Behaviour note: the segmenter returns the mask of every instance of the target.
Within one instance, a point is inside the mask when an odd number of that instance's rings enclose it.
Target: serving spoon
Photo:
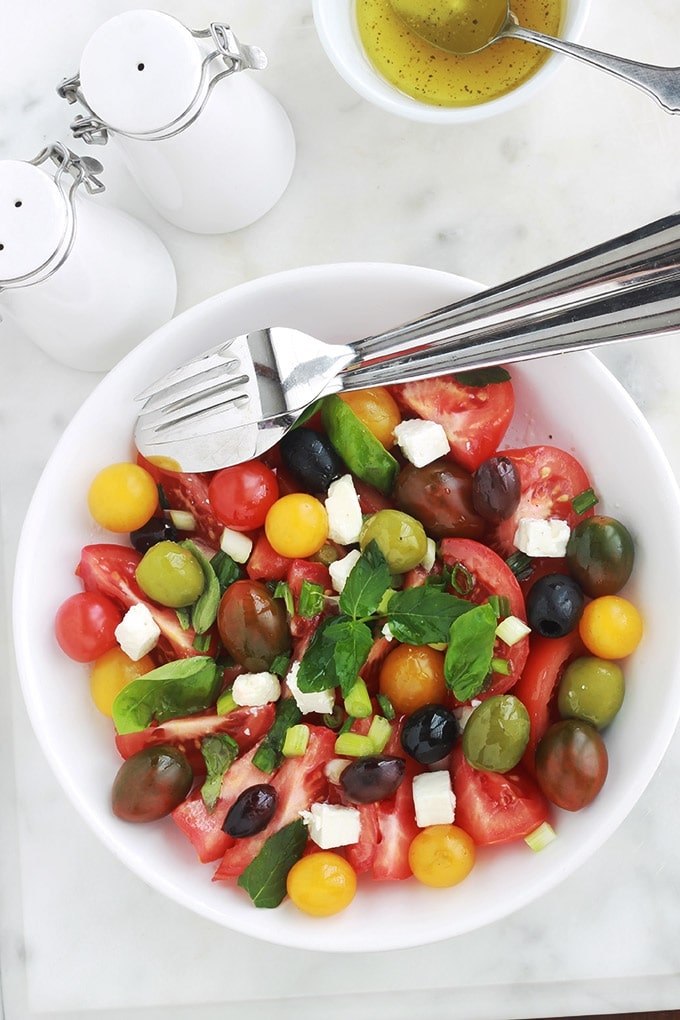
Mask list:
[[[502,39],[517,39],[566,54],[607,72],[643,90],[660,104],[668,113],[680,113],[680,67],[656,66],[620,57],[547,35],[522,26],[511,10],[510,0],[487,0],[480,4],[479,0],[428,0],[427,4],[419,0],[390,0],[391,7],[400,19],[417,35],[429,43],[447,52],[461,56],[476,53]]]

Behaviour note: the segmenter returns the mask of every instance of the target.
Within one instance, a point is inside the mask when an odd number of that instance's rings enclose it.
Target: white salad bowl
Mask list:
[[[517,409],[506,446],[549,442],[579,455],[602,499],[598,510],[615,514],[627,524],[637,543],[636,567],[625,593],[641,608],[645,622],[644,640],[625,666],[627,692],[622,710],[605,735],[611,764],[604,789],[590,806],[578,813],[555,812],[556,840],[536,854],[523,843],[480,852],[475,869],[457,888],[433,891],[412,880],[387,884],[361,880],[358,896],[345,912],[320,921],[306,916],[287,901],[275,910],[256,909],[240,888],[211,880],[215,866],[199,864],[190,843],[170,819],[144,825],[127,824],[113,816],[109,803],[112,780],[120,764],[110,721],[99,713],[90,699],[87,668],[67,659],[56,644],[51,622],[60,603],[79,588],[74,572],[83,544],[109,540],[89,518],[85,496],[92,476],[104,465],[133,456],[131,438],[137,407],[133,397],[163,371],[229,335],[271,324],[293,326],[333,342],[369,334],[472,292],[478,285],[443,272],[396,265],[342,264],[289,271],[236,287],[191,309],[154,333],[107,375],[68,426],[39,483],[26,518],[18,552],[13,610],[16,651],[25,701],[38,740],[69,798],[99,837],[131,869],[163,894],[227,928],[285,946],[338,952],[387,950],[430,943],[480,928],[529,903],[576,871],[622,823],[654,774],[673,735],[680,711],[680,665],[672,636],[676,632],[676,592],[680,549],[680,498],[671,471],[648,425],[627,394],[594,355],[580,352],[513,367]]]

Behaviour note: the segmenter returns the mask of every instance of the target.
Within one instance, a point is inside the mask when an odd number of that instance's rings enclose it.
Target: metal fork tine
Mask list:
[[[178,425],[189,419],[193,422],[215,413],[226,412],[231,408],[241,406],[250,400],[250,394],[242,389],[236,395],[224,397],[225,392],[249,381],[246,375],[222,385],[217,385],[204,392],[197,393],[177,401],[160,409],[155,408],[148,412],[142,412],[139,418],[140,427],[144,430],[160,433]],[[217,398],[203,405],[203,400],[212,397]]]
[[[216,370],[230,371],[239,366],[239,358],[228,358],[227,353],[237,338],[234,337],[225,342],[224,341],[183,365],[170,371],[160,378],[156,380],[135,396],[135,400],[148,402],[157,397],[163,397],[181,392],[184,387],[195,383],[198,389],[205,375]],[[163,406],[161,401],[158,406]],[[190,389],[188,393],[194,392]]]

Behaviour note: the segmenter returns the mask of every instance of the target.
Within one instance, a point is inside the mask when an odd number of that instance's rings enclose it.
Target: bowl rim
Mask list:
[[[315,28],[324,52],[340,76],[362,97],[388,113],[417,122],[446,125],[467,124],[497,116],[510,111],[527,101],[553,77],[566,58],[565,54],[553,51],[536,72],[509,93],[484,103],[457,107],[442,107],[428,104],[402,93],[383,78],[373,67],[364,53],[352,17],[355,0],[313,0],[312,6]],[[581,37],[588,19],[591,0],[570,0],[564,27],[559,36],[575,43]],[[352,59],[346,59],[344,42],[352,40]],[[338,41],[337,25],[342,24],[342,40]]]
[[[146,883],[195,912],[243,934],[293,948],[341,952],[392,950],[419,946],[469,932],[503,918],[536,899],[567,877],[612,835],[639,799],[667,750],[680,716],[680,674],[673,690],[673,710],[659,720],[655,742],[644,750],[643,767],[617,802],[608,809],[605,826],[588,832],[572,858],[540,877],[530,889],[512,889],[502,908],[488,903],[473,925],[453,917],[450,931],[430,933],[420,925],[410,932],[395,924],[382,945],[374,945],[353,936],[351,940],[329,926],[320,938],[318,927],[283,916],[280,924],[263,923],[262,914],[249,904],[237,923],[209,903],[197,904],[193,895],[150,864],[148,848],[136,849],[125,836],[119,838],[109,820],[97,812],[72,769],[68,768],[54,738],[52,718],[41,701],[32,668],[35,635],[26,608],[30,605],[33,592],[30,539],[45,512],[39,501],[55,482],[69,444],[76,436],[81,422],[126,372],[141,360],[156,377],[161,369],[157,357],[171,336],[176,343],[197,317],[209,317],[231,302],[243,299],[247,302],[269,288],[281,292],[297,287],[303,292],[316,284],[334,284],[339,279],[367,285],[385,276],[391,287],[409,280],[416,289],[425,283],[469,293],[480,286],[455,274],[395,263],[353,262],[303,267],[276,273],[233,287],[189,309],[151,335],[97,386],[68,425],[43,472],[26,515],[17,550],[13,598],[13,627],[19,677],[32,727],[57,778],[78,811],[107,847]],[[605,384],[622,404],[641,433],[677,512],[680,508],[680,490],[655,434],[625,390],[591,351],[566,356],[575,359],[585,378],[592,377]],[[190,867],[200,870],[201,866],[192,859]],[[422,890],[417,896],[427,902]]]

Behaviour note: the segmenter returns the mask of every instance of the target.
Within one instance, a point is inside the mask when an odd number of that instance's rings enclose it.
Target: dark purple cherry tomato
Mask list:
[[[225,648],[235,661],[249,671],[256,672],[267,670],[276,657],[287,652],[290,647],[290,634],[283,600],[274,598],[265,584],[257,581],[239,580],[229,586],[222,597],[218,611],[217,621],[220,637]]]
[[[437,540],[447,537],[478,539],[484,534],[485,523],[475,511],[472,502],[472,476],[467,470],[450,461],[441,458],[421,468],[408,464],[399,472],[393,494],[400,508],[422,522],[427,534]]]
[[[536,778],[545,796],[556,806],[569,811],[577,811],[593,801],[603,786],[608,772],[608,755],[603,739],[594,727],[580,720],[566,719],[551,725],[538,744],[535,757]]]
[[[187,758],[178,748],[168,744],[146,746],[123,762],[114,780],[112,791],[112,810],[117,817],[130,822],[150,822],[166,816],[184,801],[193,783],[193,770]]]

